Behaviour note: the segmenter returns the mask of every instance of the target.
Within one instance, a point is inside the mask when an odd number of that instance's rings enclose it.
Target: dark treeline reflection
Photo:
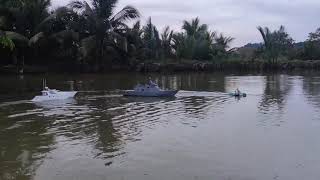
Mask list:
[[[48,128],[52,126],[52,121],[42,121],[42,118],[35,116],[30,116],[26,114],[25,116],[14,116],[8,118],[8,116],[11,112],[15,112],[17,108],[19,112],[23,113],[23,110],[31,108],[33,106],[24,104],[16,107],[9,107],[1,110],[0,117],[0,179],[7,180],[15,179],[20,180],[28,180],[32,178],[36,170],[41,163],[42,159],[45,158],[47,152],[52,150],[55,140],[54,135],[48,132]]]
[[[28,99],[39,93],[42,88],[42,78],[46,77],[48,86],[62,90],[77,90],[81,92],[102,91],[109,91],[131,89],[138,83],[147,83],[150,76],[154,81],[158,83],[161,88],[177,89],[191,91],[201,91],[224,92],[234,90],[229,88],[225,78],[233,76],[227,76],[223,73],[190,73],[168,74],[150,74],[128,73],[110,73],[112,74],[98,75],[91,74],[75,75],[67,75],[31,76],[27,75],[23,76],[0,76],[0,82],[3,84],[7,84],[0,89],[0,101],[4,101],[7,99]],[[285,95],[289,93],[292,83],[290,83],[289,75],[275,74],[267,74],[263,76],[265,80],[258,83],[265,83],[265,85],[261,107],[268,106],[269,103],[281,105],[285,99]],[[310,73],[302,73],[303,79],[303,88],[306,94],[317,95],[318,82],[317,73]]]
[[[291,89],[291,85],[287,75],[280,75],[276,74],[274,75],[270,75],[266,76],[265,86],[261,101],[260,102],[259,109],[262,111],[269,111],[271,107],[272,108],[276,108],[280,111],[284,108],[285,104]]]
[[[100,75],[89,74],[77,75],[60,75],[38,76],[32,76],[28,75],[22,76],[0,76],[0,82],[7,85],[0,89],[0,101],[3,101],[7,99],[11,99],[16,100],[24,98],[31,98],[42,90],[42,80],[45,76],[47,80],[47,86],[61,90],[72,90],[72,89],[80,91],[97,91],[120,90],[131,89],[138,83],[147,83],[150,76],[160,87],[165,88],[194,91],[212,91],[225,92],[225,76],[221,73],[192,73],[170,74],[150,74],[128,73],[110,73],[112,74]]]
[[[160,123],[169,123],[169,116],[177,121],[195,126],[199,121],[210,114],[210,107],[217,105],[223,105],[221,97],[189,97],[162,99],[126,98],[102,92],[98,90],[130,89],[135,83],[148,81],[143,75],[134,74],[128,75],[71,76],[66,81],[62,81],[63,76],[50,76],[47,81],[52,85],[60,89],[74,89],[87,92],[80,93],[76,100],[70,100],[62,102],[46,102],[33,104],[25,103],[10,104],[3,103],[0,108],[1,116],[0,127],[1,155],[0,166],[2,179],[32,179],[37,169],[41,164],[47,153],[53,152],[56,148],[60,148],[60,144],[56,140],[61,138],[67,141],[86,144],[95,150],[95,157],[108,159],[124,154],[123,147],[127,141],[137,141],[143,133],[143,129],[152,127]],[[161,87],[197,91],[224,91],[224,77],[204,74],[190,74],[168,75],[155,74],[151,76]],[[13,96],[18,93],[23,93],[19,89],[28,89],[31,84],[36,84],[41,81],[41,77],[27,76],[20,78],[13,78],[5,88],[9,89],[6,95]],[[194,119],[193,124],[185,120],[186,115]],[[88,92],[96,90],[100,92]],[[214,86],[211,84],[219,84]]]
[[[305,96],[308,100],[308,102],[309,102],[319,108],[320,108],[320,97],[319,99],[320,93],[320,76],[316,76],[306,75],[303,78],[303,91],[305,95]]]

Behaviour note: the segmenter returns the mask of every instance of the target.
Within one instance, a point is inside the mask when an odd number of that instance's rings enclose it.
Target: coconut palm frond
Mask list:
[[[268,40],[267,38],[267,34],[269,34],[269,29],[267,29],[269,28],[265,29],[260,26],[258,27],[257,28],[261,35],[265,44],[267,44]]]
[[[1,33],[0,36],[0,45],[4,48],[8,48],[12,51],[14,50],[15,46],[14,42],[9,38],[2,32],[0,32]]]
[[[15,32],[9,31],[5,31],[6,36],[12,40],[14,42],[23,43],[21,44],[28,45],[29,41],[29,39],[23,35]]]
[[[71,39],[75,41],[78,41],[79,39],[79,33],[72,30],[64,30],[59,32],[58,32],[51,35],[50,38],[60,39],[62,40],[67,39]]]
[[[141,23],[142,22],[138,21],[133,25],[133,29],[136,30],[140,30],[141,28]]]
[[[127,20],[135,19],[140,17],[140,15],[139,11],[135,8],[131,6],[127,6],[125,7],[120,11],[116,14],[114,16],[111,20],[113,22],[123,22]]]
[[[71,8],[76,9],[83,9],[86,5],[87,3],[84,1],[75,0],[71,2],[70,1],[69,5]]]
[[[191,23],[187,21],[184,21],[183,24],[182,29],[189,35],[193,35],[194,33],[194,29]]]
[[[196,37],[201,36],[207,31],[208,31],[208,26],[205,24],[200,24],[200,20],[197,16],[197,18],[191,20],[191,22],[185,21],[183,22],[183,26],[182,28],[186,33],[188,36],[192,36]]]
[[[38,33],[32,37],[30,39],[28,43],[29,46],[33,46],[32,45],[37,43],[40,39],[45,38],[45,36],[43,32],[39,32],[41,33]]]

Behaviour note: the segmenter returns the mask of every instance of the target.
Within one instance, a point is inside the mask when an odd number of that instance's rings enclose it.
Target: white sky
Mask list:
[[[210,29],[222,32],[226,35],[236,38],[232,46],[241,46],[251,42],[260,42],[261,38],[256,28],[258,26],[267,26],[273,29],[278,27],[283,24],[289,33],[296,42],[303,41],[307,38],[308,33],[315,31],[320,25],[319,16],[320,18],[320,0],[160,0],[119,0],[117,8],[120,9],[126,5],[132,5],[138,9],[143,17],[141,19],[143,23],[151,15],[153,23],[161,30],[167,25],[176,30],[180,30],[182,25],[182,21],[186,19],[189,20],[196,17],[200,18],[201,22],[209,25]],[[52,0],[53,7],[66,5],[71,0]]]

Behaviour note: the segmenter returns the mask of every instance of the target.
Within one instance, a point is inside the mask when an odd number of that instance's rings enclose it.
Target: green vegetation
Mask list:
[[[306,41],[301,43],[295,43],[282,25],[278,30],[272,31],[267,27],[258,27],[263,43],[252,46],[248,45],[243,47],[230,49],[230,43],[235,39],[209,29],[206,24],[202,24],[198,17],[189,21],[183,21],[181,31],[172,31],[168,25],[161,33],[153,23],[151,17],[144,24],[139,21],[140,13],[133,6],[127,6],[118,12],[114,13],[118,0],[109,0],[73,1],[66,7],[61,7],[49,12],[50,0],[0,0],[0,53],[1,59],[0,66],[4,67],[10,65],[16,68],[21,72],[26,66],[45,67],[52,70],[86,72],[102,72],[119,68],[147,69],[145,64],[157,63],[164,67],[171,63],[177,66],[184,64],[186,70],[192,64],[193,69],[203,69],[204,64],[210,64],[211,69],[241,66],[260,67],[276,67],[280,64],[296,64],[297,60],[312,62],[311,60],[320,60],[320,28],[315,32],[311,33]],[[132,21],[137,21],[130,26]]]
[[[285,28],[284,26],[280,26],[279,30],[273,31],[272,33],[268,27],[262,28],[263,27],[258,27],[258,29],[262,37],[264,42],[262,48],[262,54],[267,60],[273,62],[271,63],[276,63],[279,57],[282,56],[286,56],[291,46],[292,48],[293,43],[293,39],[286,33]]]
[[[9,51],[13,51],[15,47],[15,44],[13,42],[4,32],[0,31],[0,43],[2,46],[2,48],[6,49],[6,47]]]

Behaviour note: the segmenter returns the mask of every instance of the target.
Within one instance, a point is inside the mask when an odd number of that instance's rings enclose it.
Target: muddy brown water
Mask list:
[[[181,90],[174,98],[138,98],[122,97],[120,90],[132,88],[136,83],[146,81],[147,75],[130,73],[100,75],[46,75],[49,87],[65,90],[75,89],[81,92],[74,99],[36,103],[28,101],[41,90],[41,80],[43,76],[38,75],[18,76],[1,76],[0,103],[0,180],[109,180],[161,180],[165,179],[176,180],[212,179],[229,180],[299,180],[303,179],[314,180],[320,179],[320,73],[282,74],[245,74],[201,73],[165,74],[150,74],[161,87]],[[246,98],[237,99],[227,94],[237,88],[248,94]]]

